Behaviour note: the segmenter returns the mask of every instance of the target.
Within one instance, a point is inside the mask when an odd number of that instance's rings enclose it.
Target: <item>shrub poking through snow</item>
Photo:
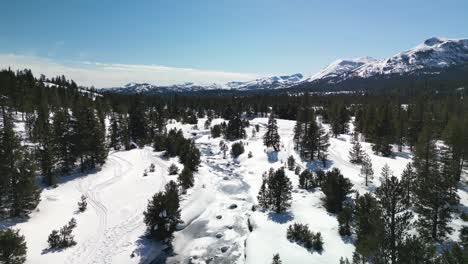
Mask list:
[[[149,201],[147,209],[144,213],[144,222],[146,225],[148,231],[153,238],[160,241],[169,242],[172,240],[172,235],[176,228],[177,224],[181,223],[179,206],[180,202],[178,189],[177,185],[174,181],[170,181],[165,187],[165,191],[156,193]]]
[[[235,158],[236,158],[241,155],[245,151],[243,142],[241,141],[239,142],[235,142],[237,143],[232,144],[231,149],[231,155]]]
[[[212,127],[210,131],[211,131],[211,136],[214,138],[220,137],[223,132],[225,129],[226,123],[223,122],[222,124],[218,124],[213,126]]]
[[[323,241],[320,232],[316,233],[310,231],[308,225],[306,224],[294,223],[288,227],[287,232],[287,239],[291,241],[299,244],[309,250],[323,251]]]
[[[284,212],[290,207],[291,203],[291,195],[292,185],[290,180],[286,175],[283,167],[275,171],[271,168],[268,173],[266,171],[263,175],[263,179],[261,187],[259,193],[257,197],[259,205],[265,209],[271,209],[278,213]]]
[[[282,262],[280,258],[280,255],[279,254],[275,254],[273,257],[272,264],[282,264]]]
[[[48,241],[49,247],[52,249],[61,249],[69,247],[76,245],[76,242],[74,241],[74,237],[72,234],[73,229],[76,227],[76,221],[73,217],[68,223],[68,224],[64,226],[59,230],[61,231],[55,230],[54,229],[50,235],[49,234]]]
[[[78,209],[80,212],[84,212],[87,208],[87,205],[86,196],[82,195],[79,202],[78,203]]]
[[[169,168],[168,167],[168,171],[169,175],[177,175],[179,173],[179,169],[178,168],[175,164],[171,164]]]

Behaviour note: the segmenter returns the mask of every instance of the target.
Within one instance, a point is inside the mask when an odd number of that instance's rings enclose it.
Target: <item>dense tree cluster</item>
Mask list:
[[[294,128],[294,137],[295,149],[299,151],[300,156],[304,159],[309,160],[318,160],[322,161],[324,166],[327,156],[327,152],[329,145],[329,137],[320,122],[317,122],[315,114],[313,109],[305,108],[301,108],[299,112],[298,112],[296,124]]]
[[[287,176],[283,167],[275,171],[271,168],[268,172],[263,173],[263,179],[261,187],[258,194],[257,199],[259,204],[262,208],[274,210],[276,213],[280,213],[286,211],[290,206],[292,195],[291,197],[292,186],[291,182]]]
[[[288,227],[287,232],[287,239],[297,243],[309,250],[313,249],[317,251],[323,251],[323,240],[320,232],[315,233],[309,230],[309,228],[307,224],[294,223]]]
[[[1,109],[0,138],[0,218],[11,217],[25,217],[36,207],[39,201],[39,190],[35,183],[36,169],[33,156],[27,148],[21,144],[20,139],[14,129],[14,123],[12,114],[4,104]]]

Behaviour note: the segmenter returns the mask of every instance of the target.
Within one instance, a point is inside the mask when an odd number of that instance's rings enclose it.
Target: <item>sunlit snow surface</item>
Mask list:
[[[186,137],[192,137],[201,151],[201,166],[195,176],[195,186],[181,197],[181,215],[184,222],[174,236],[174,252],[163,251],[163,246],[144,237],[146,228],[143,222],[143,214],[149,198],[164,187],[169,180],[176,180],[177,176],[168,176],[167,169],[171,163],[178,163],[177,158],[165,160],[149,147],[111,153],[102,169],[95,173],[62,177],[58,188],[43,190],[38,208],[27,221],[18,223],[4,222],[0,225],[16,227],[26,237],[28,248],[27,263],[158,263],[164,260],[168,263],[263,263],[271,263],[273,254],[279,253],[284,263],[338,263],[341,256],[351,258],[354,247],[350,241],[344,240],[339,236],[336,216],[326,212],[321,201],[323,195],[319,188],[312,193],[297,188],[298,178],[292,171],[286,171],[294,186],[292,206],[288,213],[278,214],[252,209],[261,183],[263,171],[284,166],[288,156],[293,155],[298,162],[299,157],[293,148],[293,133],[294,121],[278,120],[282,149],[276,154],[265,149],[262,139],[267,118],[257,118],[250,121],[251,125],[260,124],[260,132],[253,138],[251,134],[252,126],[247,128],[248,136],[246,140],[245,153],[235,160],[228,156],[225,160],[218,145],[222,138],[212,139],[208,130],[202,129],[205,119],[199,119],[197,130],[193,125],[169,124],[168,128],[182,128]],[[354,189],[360,193],[371,191],[380,185],[378,175],[386,162],[398,177],[412,156],[407,150],[390,159],[372,155],[370,144],[363,142],[363,146],[371,156],[376,176],[369,188],[364,185],[364,179],[359,176],[359,166],[349,163],[350,135],[342,135],[330,139],[329,160],[325,169],[336,167],[354,184]],[[294,222],[307,223],[312,231],[322,233],[324,244],[324,252],[310,252],[286,239],[286,228]],[[77,227],[74,232],[77,245],[62,251],[47,252],[47,238],[51,231],[65,225],[72,216],[77,219]],[[83,213],[77,213],[77,203],[82,193],[88,197],[88,209]],[[317,169],[321,164],[300,162],[302,168]],[[153,162],[157,170],[144,178],[143,173]],[[468,204],[468,193],[459,189],[462,204]],[[457,218],[451,225],[459,229],[462,222]],[[251,150],[253,157],[249,159],[247,155]],[[457,238],[458,231],[450,237]],[[213,124],[223,121],[217,118]]]

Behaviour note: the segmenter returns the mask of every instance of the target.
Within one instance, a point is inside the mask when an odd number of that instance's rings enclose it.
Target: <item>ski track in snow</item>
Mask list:
[[[77,185],[78,190],[87,197],[88,203],[96,214],[99,220],[95,235],[80,244],[67,258],[66,263],[70,264],[89,263],[112,263],[113,256],[117,253],[121,253],[125,247],[131,244],[126,238],[131,233],[143,225],[143,213],[136,211],[130,214],[128,218],[120,220],[118,224],[111,226],[108,225],[108,208],[102,200],[99,194],[127,176],[140,175],[133,171],[140,168],[136,167],[129,161],[121,157],[117,153],[109,157],[108,161],[114,170],[113,176],[101,182],[95,175],[90,175],[80,180]],[[151,160],[156,166],[159,175],[163,175],[167,169],[167,165],[162,162],[158,159],[154,159],[151,151],[145,149],[140,155],[141,160]],[[162,190],[166,183],[165,177],[161,177],[161,182],[155,192]]]

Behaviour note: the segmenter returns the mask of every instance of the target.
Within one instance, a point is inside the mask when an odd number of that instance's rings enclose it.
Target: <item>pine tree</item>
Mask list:
[[[384,225],[380,208],[376,199],[371,194],[367,193],[356,198],[356,211],[355,216],[356,228],[356,244],[355,242],[356,250],[355,255],[352,259],[360,259],[361,261],[355,263],[387,263],[385,262],[378,262],[383,258],[381,250],[383,245],[382,244],[384,240]]]
[[[383,183],[387,182],[390,178],[394,176],[393,173],[393,172],[390,168],[387,163],[382,167],[380,178],[380,182]]]
[[[349,205],[344,205],[337,218],[339,225],[339,234],[342,236],[350,236],[351,234],[351,227],[353,215],[353,208]]]
[[[349,180],[342,175],[339,169],[333,168],[332,170],[327,172],[324,180],[321,185],[322,190],[325,195],[324,201],[326,210],[331,213],[338,213],[341,211],[342,207],[347,195],[351,193],[352,184]]]
[[[238,139],[242,139],[246,137],[245,124],[245,123],[238,114],[233,119],[229,121],[226,127],[225,131],[225,135],[226,139],[233,140]]]
[[[290,206],[292,195],[291,197],[292,186],[291,182],[286,175],[283,167],[276,171],[273,175],[269,177],[268,181],[268,185],[269,193],[271,200],[271,207],[276,213],[280,213],[286,211]]]
[[[267,183],[269,175],[265,172],[263,175],[262,184],[259,191],[257,198],[258,203],[260,207],[265,208],[269,208],[270,200],[270,195],[268,191]],[[271,172],[273,169],[270,170],[271,174],[274,172]]]
[[[288,168],[288,170],[293,171],[295,168],[296,163],[294,158],[291,154],[288,158],[287,162]]]
[[[263,138],[265,147],[273,147],[274,151],[279,151],[280,137],[278,133],[278,128],[276,119],[275,119],[273,114],[270,114],[268,121],[267,128],[267,130]]]
[[[312,172],[307,169],[305,169],[299,176],[299,188],[305,189],[308,190],[317,187],[317,184]]]
[[[139,145],[143,145],[147,142],[148,138],[148,119],[147,114],[146,107],[141,98],[136,98],[132,103],[129,110],[129,120],[128,127],[130,139],[134,142]]]
[[[370,157],[366,154],[364,154],[362,161],[360,173],[360,176],[365,178],[365,185],[368,186],[368,182],[373,179],[373,175],[374,175],[372,163]]]
[[[322,164],[324,168],[326,165],[326,161],[328,154],[327,152],[330,145],[329,142],[329,136],[327,132],[326,133],[321,123],[320,122],[318,126],[317,153],[317,158],[322,161]]]
[[[26,258],[27,248],[24,236],[20,235],[19,231],[8,228],[4,230],[0,230],[0,263],[11,264],[20,264],[25,262]]]
[[[403,171],[401,177],[401,183],[405,192],[405,197],[406,195],[408,204],[411,204],[414,197],[415,187],[416,181],[416,177],[415,173],[413,169],[412,163],[408,163],[404,170]]]
[[[355,133],[354,134],[351,141],[352,147],[349,153],[350,162],[353,163],[357,164],[361,164],[363,161],[363,160],[365,153],[357,137],[359,136],[357,135],[359,134]]]
[[[200,157],[201,155],[193,140],[183,140],[186,143],[182,143],[180,148],[176,152],[178,153],[180,162],[186,167],[192,171],[197,171],[198,166],[200,163]],[[183,139],[183,135],[182,138]]]
[[[404,240],[407,236],[411,226],[410,221],[412,217],[412,213],[408,209],[408,197],[403,185],[395,176],[391,175],[382,182],[381,186],[377,189],[376,194],[382,213],[384,228],[384,246],[386,253],[389,257],[391,263],[401,263],[401,262],[398,250],[404,244]]]
[[[180,186],[184,189],[187,189],[193,187],[194,183],[193,172],[186,166],[184,166],[184,168],[178,177],[178,182]]]
[[[78,209],[80,212],[84,212],[86,210],[87,206],[86,196],[82,195],[79,202],[78,203]]]
[[[292,185],[289,179],[286,175],[283,167],[275,171],[271,168],[268,173],[264,173],[263,178],[262,185],[258,194],[257,199],[260,206],[266,209],[271,209],[278,213],[284,212],[290,207],[291,193],[292,189]]]
[[[38,143],[37,152],[39,157],[41,170],[43,176],[44,176],[43,180],[46,185],[51,186],[56,185],[56,178],[54,173],[55,161],[55,147],[53,143],[52,136],[51,126],[49,120],[49,109],[45,97],[41,98],[42,103],[38,111],[38,117],[35,122],[33,130],[33,139]]]
[[[272,264],[282,264],[282,262],[280,258],[280,255],[278,254],[274,254],[272,262]]]
[[[109,147],[115,150],[120,150],[122,141],[122,131],[121,131],[119,122],[117,116],[117,114],[113,112],[112,114],[111,112],[110,123],[110,128],[109,143]]]
[[[168,171],[169,175],[177,175],[179,173],[179,169],[178,168],[175,164],[171,164],[169,168],[168,167]]]
[[[24,146],[21,146],[20,141],[14,130],[14,126],[12,118],[5,106],[2,106],[2,113],[3,125],[0,129],[0,173],[1,177],[0,184],[1,191],[0,196],[0,216],[21,217],[27,216],[37,205],[39,201],[39,191],[34,182],[35,178],[35,168],[32,157],[26,150]]]
[[[72,127],[70,115],[68,109],[60,108],[55,111],[53,118],[53,135],[52,137],[54,142],[57,159],[57,166],[60,172],[64,174],[70,173],[74,166],[76,159],[74,151],[77,148],[74,146],[75,140],[75,132]]]
[[[454,230],[448,224],[451,218],[451,214],[454,209],[452,205],[458,203],[458,196],[454,195],[450,193],[450,184],[445,175],[441,175],[439,159],[439,154],[435,142],[433,131],[433,127],[430,122],[426,122],[426,124],[420,135],[415,148],[415,155],[413,165],[416,173],[415,204],[415,210],[419,215],[417,226],[420,233],[424,238],[438,241]]]
[[[180,204],[177,184],[171,180],[165,187],[165,191],[156,193],[149,201],[147,209],[144,213],[144,222],[147,226],[147,228],[152,237],[158,240],[169,242],[171,241],[173,232],[175,231],[177,224],[181,223],[180,216]]]

